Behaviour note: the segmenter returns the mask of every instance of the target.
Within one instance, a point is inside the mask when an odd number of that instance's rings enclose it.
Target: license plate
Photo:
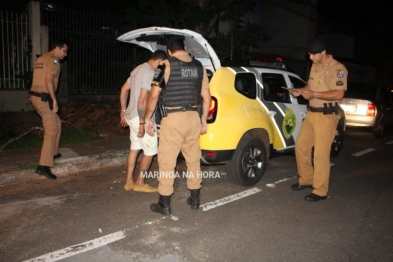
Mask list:
[[[354,112],[355,110],[355,106],[353,105],[340,105],[345,112]]]

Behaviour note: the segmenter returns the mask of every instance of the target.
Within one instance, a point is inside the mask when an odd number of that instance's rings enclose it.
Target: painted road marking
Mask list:
[[[281,183],[295,178],[298,176],[293,176],[289,177],[282,179],[270,184],[266,184],[266,187],[275,188],[276,186],[276,184]]]
[[[391,144],[393,144],[393,141],[390,141],[388,142],[385,143],[390,145]]]
[[[367,149],[356,153],[351,155],[355,156],[360,156],[370,152],[375,151],[375,149],[371,148]]]
[[[58,250],[54,252],[46,254],[42,256],[27,260],[25,262],[29,261],[30,262],[41,261],[49,262],[56,261],[70,257],[105,245],[117,241],[126,237],[124,231],[119,231],[114,233],[98,238],[79,244],[68,247],[61,250]]]
[[[25,262],[48,262],[57,261],[63,259],[94,249],[101,247],[113,242],[117,241],[126,237],[125,231],[131,229],[126,229],[98,238],[79,244],[75,245],[59,250],[31,259],[24,261]],[[211,202],[201,205],[203,211],[207,211],[217,207],[240,199],[257,193],[263,191],[259,188],[256,187],[251,189],[243,191],[239,193]],[[295,177],[290,177],[278,181],[273,184],[284,182]],[[179,218],[174,216],[170,216],[170,218],[175,221],[179,220]],[[142,225],[151,225],[155,222],[147,222]],[[169,218],[164,216],[161,219]]]
[[[256,187],[233,195],[231,195],[227,197],[219,199],[213,202],[211,202],[201,205],[203,211],[207,211],[214,208],[240,199],[251,195],[262,191],[261,189]]]

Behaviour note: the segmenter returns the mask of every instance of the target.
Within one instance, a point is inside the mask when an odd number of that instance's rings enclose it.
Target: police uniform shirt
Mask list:
[[[34,64],[34,68],[32,86],[31,90],[40,93],[42,92],[49,93],[47,88],[45,82],[46,75],[53,75],[54,85],[55,91],[56,93],[61,68],[59,59],[57,59],[54,55],[50,53],[46,53],[37,59]]]
[[[180,60],[186,62],[190,62],[193,60],[192,59],[188,54],[187,52],[180,50],[178,51],[177,51],[171,56],[175,57]],[[203,72],[202,89],[200,90],[205,90],[209,89],[209,83],[207,75],[205,68],[203,68]],[[167,59],[163,61],[163,64],[165,64],[165,68],[166,68],[164,76],[165,82],[166,83],[167,83],[170,75],[170,66],[169,59],[168,61]]]
[[[344,65],[335,60],[330,54],[329,57],[325,64],[313,64],[311,68],[310,75],[308,82],[311,91],[316,92],[323,92],[333,90],[337,90],[342,89],[347,90],[347,80],[348,72]],[[340,102],[338,101],[328,101],[315,98],[310,99],[310,106],[315,107],[323,107],[323,103],[329,103]]]
[[[126,110],[126,117],[130,120],[138,116],[138,111],[137,107],[141,89],[144,88],[148,91],[151,91],[151,83],[155,72],[153,68],[146,62],[136,67],[131,73],[130,76],[127,80],[131,87],[130,92],[130,101],[128,106]],[[155,121],[153,114],[152,120]]]

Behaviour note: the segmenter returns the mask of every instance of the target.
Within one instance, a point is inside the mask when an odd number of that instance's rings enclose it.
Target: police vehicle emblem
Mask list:
[[[292,109],[291,108],[287,108],[285,112],[285,116],[282,124],[282,128],[283,134],[286,139],[289,139],[292,135],[295,129],[296,125],[296,117]]]

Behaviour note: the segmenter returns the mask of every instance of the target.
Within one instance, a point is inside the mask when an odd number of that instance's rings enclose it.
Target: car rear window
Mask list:
[[[345,93],[344,97],[346,98],[365,99],[374,99],[376,95],[376,90],[378,89],[374,86],[364,86],[352,85],[348,85],[347,90]]]

